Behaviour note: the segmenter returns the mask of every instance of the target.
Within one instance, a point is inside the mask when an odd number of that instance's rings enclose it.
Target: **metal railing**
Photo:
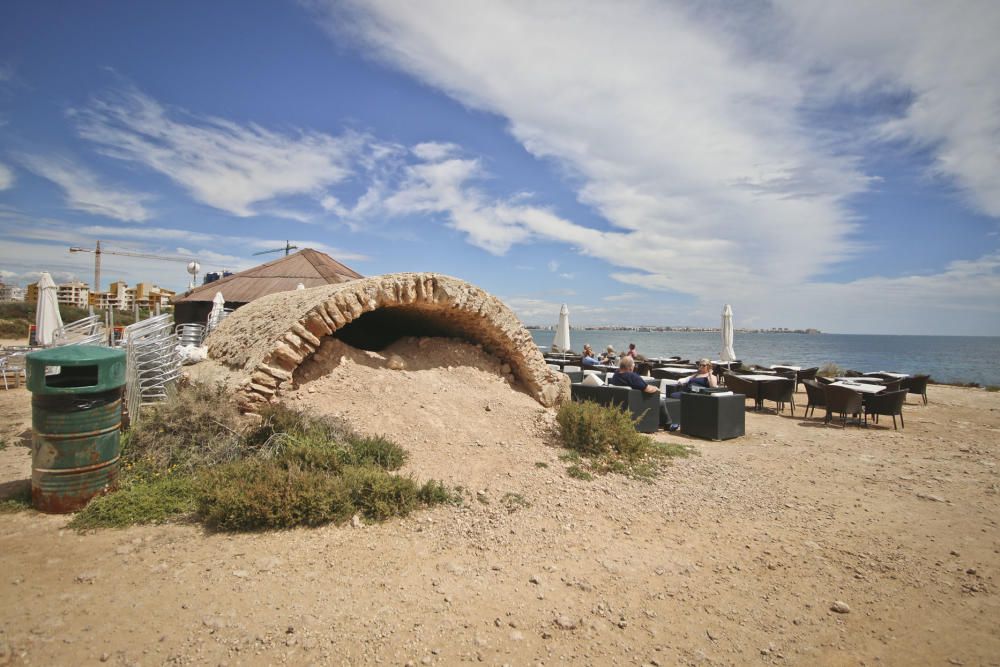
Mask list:
[[[125,399],[131,423],[138,422],[142,406],[165,400],[173,390],[174,384],[181,372],[180,358],[177,352],[178,337],[174,332],[172,314],[165,314],[150,318],[126,327],[121,344],[126,350],[126,390]]]

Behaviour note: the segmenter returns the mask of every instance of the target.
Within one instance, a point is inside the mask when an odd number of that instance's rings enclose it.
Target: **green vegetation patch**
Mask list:
[[[258,417],[241,416],[224,388],[197,384],[180,390],[175,397],[149,410],[123,441],[121,490],[93,500],[70,523],[77,528],[117,527],[189,517],[217,530],[257,530],[341,523],[358,514],[374,522],[405,515],[417,508],[454,500],[455,494],[435,480],[421,484],[411,478],[392,473],[402,467],[408,457],[406,450],[382,436],[361,436],[340,420],[314,417],[280,406],[269,407]]]
[[[572,464],[567,469],[567,474],[578,479],[591,479],[590,473],[604,474],[612,472],[643,479],[651,479],[670,458],[689,456],[691,448],[681,444],[658,443],[649,436],[635,431],[635,422],[624,407],[602,406],[590,401],[564,403],[556,416],[562,444],[570,450],[559,458]]]

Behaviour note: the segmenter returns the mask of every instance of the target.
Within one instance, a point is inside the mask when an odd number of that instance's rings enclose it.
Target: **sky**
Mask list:
[[[554,325],[564,302],[574,325],[717,326],[724,303],[732,304],[736,327],[811,327],[839,333],[1000,335],[1000,2],[774,0],[613,2],[476,0],[362,1],[62,2],[11,0],[0,5],[0,281],[24,285],[48,270],[57,281],[93,279],[93,253],[69,253],[70,246],[159,255],[167,260],[103,254],[102,289],[116,279],[184,290],[190,281],[183,258],[195,258],[204,271],[242,270],[279,257],[285,242],[326,252],[363,275],[431,270],[461,278],[501,298],[527,324]]]

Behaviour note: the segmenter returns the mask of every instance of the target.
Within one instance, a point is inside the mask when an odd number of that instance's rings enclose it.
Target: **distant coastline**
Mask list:
[[[721,329],[717,327],[660,326],[595,326],[575,327],[571,326],[571,330],[590,331],[617,331],[662,333],[667,332],[711,332],[720,333]],[[796,329],[777,327],[775,328],[735,328],[733,333],[779,333],[802,334],[823,334],[820,330],[814,328]],[[545,325],[525,325],[527,330],[554,331],[556,327]]]

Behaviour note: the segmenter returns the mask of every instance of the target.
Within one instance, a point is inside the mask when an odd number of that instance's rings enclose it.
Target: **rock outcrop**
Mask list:
[[[244,384],[240,400],[246,409],[275,400],[284,385],[292,381],[295,370],[320,347],[322,338],[343,330],[368,314],[381,310],[380,333],[398,323],[397,335],[412,335],[406,329],[416,323],[422,330],[461,338],[481,344],[510,368],[511,379],[519,382],[540,404],[550,407],[569,397],[569,385],[566,376],[550,371],[532,338],[511,310],[495,297],[464,281],[435,273],[401,273],[384,275],[337,284],[273,294],[256,300],[230,314],[207,339],[209,356],[231,368],[240,369],[249,374],[249,382]]]

